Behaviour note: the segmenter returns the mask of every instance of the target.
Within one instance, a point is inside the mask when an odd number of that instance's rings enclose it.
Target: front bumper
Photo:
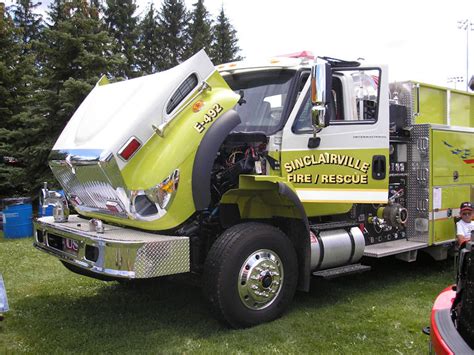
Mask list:
[[[185,237],[167,236],[104,224],[104,233],[90,232],[88,220],[73,214],[66,223],[55,223],[53,217],[45,217],[37,219],[34,223],[35,231],[35,240],[34,244],[36,248],[88,272],[100,276],[121,279],[148,278],[190,272],[189,238]]]

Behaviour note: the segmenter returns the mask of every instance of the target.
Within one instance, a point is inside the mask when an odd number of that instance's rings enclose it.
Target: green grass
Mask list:
[[[198,287],[166,280],[137,287],[124,286],[114,282],[103,282],[76,275],[68,271],[54,258],[32,248],[32,239],[8,240],[0,238],[0,269],[6,285],[10,308],[4,321],[0,323],[0,353],[62,353],[66,352],[99,353],[311,353],[399,354],[427,353],[429,338],[421,333],[422,327],[428,325],[432,303],[438,293],[453,281],[452,261],[434,262],[427,257],[410,264],[388,258],[373,262],[373,271],[359,275],[343,277],[329,281],[313,280],[311,293],[298,293],[291,307],[282,318],[271,323],[244,330],[229,330],[213,319],[207,309]]]

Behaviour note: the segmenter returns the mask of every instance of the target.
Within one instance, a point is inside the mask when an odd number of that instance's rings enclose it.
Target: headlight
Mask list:
[[[176,169],[165,179],[159,184],[152,188],[145,190],[146,196],[152,201],[158,204],[161,209],[165,209],[170,203],[174,197],[178,187],[179,179],[179,171],[180,170]]]
[[[179,170],[176,169],[166,178],[159,184],[147,190],[136,190],[130,191],[130,196],[131,206],[129,216],[134,219],[143,220],[154,220],[160,218],[167,213],[167,209],[175,195],[178,187],[179,179]]]

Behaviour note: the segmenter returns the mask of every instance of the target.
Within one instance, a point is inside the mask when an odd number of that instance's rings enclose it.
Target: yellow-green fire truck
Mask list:
[[[101,79],[74,114],[51,151],[49,163],[65,194],[42,189],[43,206],[54,205],[54,216],[39,218],[35,223],[35,247],[58,258],[68,269],[81,274],[107,280],[143,279],[186,273],[201,278],[203,291],[216,316],[234,328],[250,326],[278,318],[291,302],[296,289],[308,290],[312,275],[330,277],[367,270],[360,262],[362,256],[378,258],[393,255],[407,261],[415,260],[419,251],[427,252],[437,259],[444,259],[455,240],[454,218],[462,201],[474,199],[474,94],[409,81],[389,84],[387,68],[324,57],[316,64],[307,58],[274,58],[264,63],[235,62],[214,67],[203,50],[185,62],[167,71],[117,83]],[[77,213],[68,216],[68,202]]]

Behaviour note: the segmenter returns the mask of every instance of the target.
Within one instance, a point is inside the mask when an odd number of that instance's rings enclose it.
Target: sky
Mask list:
[[[474,0],[398,0],[394,1],[372,0],[361,0],[357,1],[343,0],[314,1],[306,0],[205,0],[204,4],[213,17],[217,16],[222,6],[237,32],[242,55],[247,59],[256,60],[260,58],[265,59],[273,56],[308,50],[319,56],[328,56],[350,60],[364,58],[366,64],[387,64],[389,68],[389,81],[415,80],[442,86],[456,87],[465,90],[466,83],[448,83],[448,77],[466,77],[467,46],[466,34],[469,33],[469,79],[474,73],[474,24],[469,27],[469,31],[458,29],[458,20],[465,20],[474,23]],[[136,0],[139,7],[139,13],[145,12],[148,4],[152,1],[157,9],[161,7],[161,0]],[[185,0],[187,8],[191,9],[196,0]],[[43,0],[43,7],[47,4],[49,0]]]
[[[308,50],[317,55],[351,60],[364,57],[367,64],[387,64],[389,68],[389,81],[415,80],[443,86],[455,86],[447,83],[447,77],[466,76],[466,32],[457,28],[457,21],[467,19],[474,23],[474,0],[452,0],[448,1],[408,0],[387,1],[365,0],[354,1],[346,0],[318,1],[302,0],[205,0],[205,5],[212,14],[217,14],[222,6],[238,32],[239,44],[245,57],[250,59]],[[469,75],[474,75],[474,24],[469,39],[470,46]],[[465,89],[465,83],[457,83],[457,89]],[[189,9],[195,1],[186,0]]]

